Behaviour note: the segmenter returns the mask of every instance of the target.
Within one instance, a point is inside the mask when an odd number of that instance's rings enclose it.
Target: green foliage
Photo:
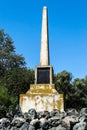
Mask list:
[[[0,117],[5,116],[7,112],[12,112],[15,107],[17,103],[17,97],[13,97],[13,96],[8,94],[8,92],[7,88],[6,88],[2,86],[0,88]]]
[[[73,95],[74,99],[73,97],[74,102],[74,106],[76,106],[78,108],[86,107],[87,105],[87,89],[86,78],[82,79],[76,78],[75,80],[74,78],[73,85],[74,89],[75,87],[75,91]]]
[[[73,83],[72,80],[72,74],[66,71],[63,71],[54,76],[55,86],[57,90],[59,93],[63,93],[64,94],[65,102],[64,101],[65,105],[65,109],[68,108],[72,108],[81,109],[82,107],[86,107],[87,105],[87,77],[83,78],[85,79],[80,79],[78,78],[74,79]]]
[[[23,57],[22,56],[15,53],[15,48],[13,44],[13,42],[9,35],[3,32],[5,31],[1,30],[0,31],[0,77],[6,74],[6,73],[14,68],[18,68],[23,67],[25,66],[25,62]]]
[[[10,71],[10,72],[5,75],[4,79],[4,83],[8,89],[9,94],[16,95],[16,96],[20,94],[20,93],[24,93],[29,89],[30,85],[30,84],[34,82],[34,71],[30,69],[24,68],[14,68],[14,69]]]
[[[57,90],[62,93],[67,94],[68,88],[72,85],[70,84],[72,77],[71,73],[68,72],[64,70],[65,71],[61,71],[63,72],[57,74],[56,76],[55,74],[55,85]]]
[[[3,87],[0,87],[0,105],[4,104],[2,103],[8,104],[9,98],[9,96],[7,92],[7,88]]]
[[[14,44],[13,46],[13,41],[8,34],[5,33],[4,30],[0,30],[0,115],[2,112],[4,116],[6,112],[12,111],[19,101],[18,102],[18,97],[20,93],[25,93],[29,88],[30,83],[33,83],[34,81],[34,71],[30,69],[26,68],[25,60],[23,56],[22,58],[22,55],[16,54]]]
[[[57,76],[56,74],[54,80],[55,78],[55,86],[56,90],[60,93],[63,93],[64,94],[64,98],[65,102],[64,101],[65,105],[65,108],[67,108],[67,103],[72,90],[72,83],[71,85],[72,74],[64,70],[65,71],[61,71],[63,72],[57,74]]]

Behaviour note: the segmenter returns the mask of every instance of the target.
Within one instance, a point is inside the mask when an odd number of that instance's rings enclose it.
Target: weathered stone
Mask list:
[[[7,113],[6,116],[7,119],[9,119],[9,121],[12,121],[14,116],[13,115],[12,113]]]
[[[57,127],[56,126],[56,130],[70,130],[68,129],[67,129],[64,127],[60,125]]]
[[[27,116],[31,119],[33,119],[37,118],[37,113],[35,109],[30,109],[27,114],[29,115]]]
[[[70,130],[73,130],[73,127],[79,122],[70,122]]]
[[[79,121],[82,122],[87,122],[87,108],[82,108],[80,112]]]
[[[35,84],[31,85],[30,84],[30,89],[25,93],[27,94],[21,94],[20,97],[20,104],[21,110],[23,114],[26,112],[28,112],[28,110],[33,108],[37,111],[51,111],[55,109],[57,109],[61,111],[64,111],[64,107],[63,94],[59,94],[55,89],[55,87],[53,83],[53,69],[51,65],[50,67],[49,56],[49,51],[48,28],[48,24],[46,23],[48,23],[47,19],[48,21],[47,13],[47,9],[45,6],[43,9],[42,24],[42,28],[41,43],[40,60],[40,66],[37,66],[35,69]]]
[[[54,116],[50,118],[49,117],[48,121],[50,125],[50,126],[54,127],[58,126],[61,122],[61,120],[60,116]]]
[[[80,112],[80,116],[82,116],[87,115],[87,108],[82,108]]]
[[[18,129],[14,126],[9,130],[16,130]]]
[[[28,130],[29,126],[29,123],[27,122],[25,122],[21,127],[19,130]]]
[[[50,114],[51,117],[55,116],[60,114],[60,111],[55,109],[56,110],[51,111]]]
[[[57,127],[61,122],[60,120],[52,120],[50,121],[49,122],[49,126],[53,127]]]
[[[0,130],[4,128],[3,127],[1,123],[0,126]]]
[[[56,127],[51,127],[53,128],[47,129],[50,130],[56,130]]]
[[[9,123],[10,122],[9,119],[5,118],[1,118],[0,120],[0,124],[7,123],[8,122]]]
[[[6,130],[10,130],[10,126],[9,125],[6,129]]]
[[[29,113],[24,113],[24,119],[26,119],[26,122],[30,122],[31,121],[31,117],[27,114]]]
[[[62,111],[63,111],[63,95],[61,94],[57,94],[59,93],[55,90],[55,86],[52,84],[37,84],[33,85],[30,85],[30,90],[25,94],[21,94],[20,97],[21,95],[20,100],[20,105],[23,113],[28,112],[28,110],[34,108],[37,112],[40,111],[46,111],[44,110],[49,111],[53,111],[54,109],[58,109]]]
[[[41,42],[41,49],[40,53],[41,51],[40,56],[40,65],[43,66],[48,66],[49,64],[49,48],[48,41],[49,43],[48,34],[48,20],[47,13],[47,9],[45,6],[43,9],[42,25],[42,29]]]
[[[67,116],[67,113],[64,111],[59,114],[61,118],[61,119]]]
[[[68,117],[66,112],[63,113],[57,110],[55,110],[51,112],[46,111],[40,112],[37,113],[37,118],[34,117],[35,119],[32,118],[30,119],[23,117],[25,118],[18,116],[20,117],[15,117],[11,120],[8,119],[10,118],[4,118],[0,119],[0,130],[87,130],[87,122],[86,118],[87,118],[86,114],[81,114],[81,117],[79,113],[79,116],[78,116],[73,115],[69,116]],[[32,112],[30,109],[30,113],[32,116]],[[47,114],[49,118],[45,117],[47,116]],[[61,113],[63,114],[61,117]],[[33,109],[32,109],[32,110],[36,111]],[[50,113],[51,116],[49,116]],[[40,113],[40,118],[39,116]]]
[[[31,125],[28,126],[30,127],[26,130],[35,130],[35,127]]]
[[[19,117],[15,118],[14,118],[11,123],[12,126],[17,126],[15,127],[19,128],[27,121],[23,118]]]
[[[49,124],[47,120],[45,118],[41,118],[43,119],[40,119],[40,126],[43,130],[47,130],[49,128]]]
[[[72,108],[74,109],[68,109],[67,112],[68,117],[69,116],[73,115],[78,116],[79,114],[76,109]]]
[[[87,130],[87,123],[85,122],[79,122],[81,123],[76,123],[78,124],[74,125],[73,130]]]
[[[87,122],[87,115],[83,115],[79,117],[79,121],[82,122]]]
[[[20,117],[15,117],[17,118],[13,118],[12,123],[13,125],[13,123],[17,123],[19,121],[24,123],[26,120],[25,119]]]
[[[39,119],[43,118],[44,112],[42,110],[41,112],[37,112],[37,118]]]
[[[2,118],[1,120],[0,118],[0,128],[5,129],[5,127],[8,127],[10,123],[10,120],[6,118]]]
[[[30,123],[30,125],[34,126],[36,130],[37,129],[40,128],[40,121],[37,119],[33,119]]]
[[[50,112],[46,111],[42,111],[44,112],[38,112],[38,116],[39,120],[41,118],[46,118],[46,119],[50,118]]]
[[[66,116],[63,120],[62,118],[63,125],[65,123],[67,126],[69,130],[70,128],[70,123],[72,122],[73,123],[77,123],[78,121],[78,117],[74,115],[70,116]]]

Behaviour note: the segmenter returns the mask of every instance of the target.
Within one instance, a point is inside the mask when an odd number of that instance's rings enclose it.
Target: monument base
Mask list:
[[[30,89],[25,93],[27,94],[20,94],[20,106],[22,113],[24,113],[28,112],[28,110],[33,108],[37,111],[51,111],[55,109],[57,109],[61,111],[64,111],[64,107],[63,94],[59,94],[56,90],[55,91],[54,84],[50,85],[51,84],[31,84]]]

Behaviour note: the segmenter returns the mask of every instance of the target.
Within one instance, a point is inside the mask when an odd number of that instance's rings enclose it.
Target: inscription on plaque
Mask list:
[[[46,67],[48,68],[38,68],[37,71],[37,84],[49,84],[50,82],[50,68]]]

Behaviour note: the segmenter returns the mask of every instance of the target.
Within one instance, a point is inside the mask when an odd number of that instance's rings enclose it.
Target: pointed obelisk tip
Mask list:
[[[45,7],[44,5],[43,9],[47,9],[46,5]]]

